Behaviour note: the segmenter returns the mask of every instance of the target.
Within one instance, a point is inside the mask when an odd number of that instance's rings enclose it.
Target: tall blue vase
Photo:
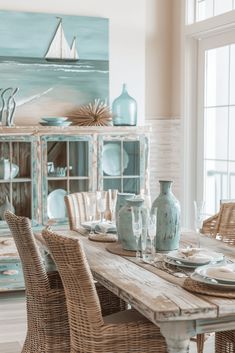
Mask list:
[[[116,126],[135,126],[137,123],[137,105],[136,100],[129,95],[127,89],[126,84],[123,84],[123,87],[121,95],[114,100],[112,106],[113,120],[113,124]]]
[[[169,251],[174,250],[179,248],[180,232],[180,206],[179,202],[173,194],[171,190],[172,181],[159,181],[160,185],[160,194],[153,203],[151,212],[157,212],[157,221],[156,244],[156,251]]]

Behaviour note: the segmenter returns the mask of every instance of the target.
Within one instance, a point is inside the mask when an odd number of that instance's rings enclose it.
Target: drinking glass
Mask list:
[[[203,221],[205,216],[205,201],[201,200],[199,201],[194,201],[194,226],[197,236],[197,247],[200,248],[200,233],[203,225]]]
[[[109,189],[108,192],[109,202],[109,206],[111,214],[111,222],[114,223],[115,223],[116,219],[115,218],[115,211],[116,207],[117,197],[118,190],[114,189]]]
[[[142,233],[142,215],[140,209],[136,207],[132,207],[131,209],[132,215],[132,229],[136,242],[136,248],[137,248],[136,253],[136,257],[139,261],[140,257],[139,244],[140,237]]]
[[[101,223],[104,219],[104,215],[106,208],[106,198],[105,191],[98,191],[97,194],[97,209],[100,214],[100,221]]]
[[[151,249],[152,257],[154,257],[155,249],[154,244],[154,240],[156,236],[157,222],[157,214],[155,213],[150,213],[148,218],[147,225],[148,234],[150,241],[150,245]]]
[[[94,230],[92,222],[95,221],[96,217],[96,194],[92,192],[88,193],[87,203],[88,205],[88,210],[89,220],[91,223],[90,234],[93,234],[94,232]]]

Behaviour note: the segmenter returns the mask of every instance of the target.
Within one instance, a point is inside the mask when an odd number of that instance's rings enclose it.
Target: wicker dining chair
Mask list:
[[[68,312],[71,334],[71,353],[135,353],[163,353],[167,352],[165,340],[161,334],[159,328],[150,322],[135,310],[131,309],[121,312],[103,317],[101,313],[101,309],[92,275],[80,240],[59,235],[49,230],[45,230],[42,234],[50,252],[53,257],[63,281],[68,307]]]
[[[69,222],[70,229],[75,231],[80,229],[82,222],[89,220],[89,211],[88,202],[89,192],[85,192],[79,193],[73,193],[65,196],[65,201]],[[99,298],[101,305],[102,311],[102,315],[108,315],[120,311],[127,309],[127,304],[117,296],[111,292],[103,286],[97,282],[95,282],[96,288]],[[106,191],[106,206],[109,207],[108,193]]]
[[[205,220],[203,223],[202,232],[203,234],[208,235],[224,242],[231,246],[235,246],[235,202],[225,202],[221,204],[220,209],[218,213]],[[235,330],[229,331],[219,332],[215,333],[215,353],[235,353]]]
[[[69,220],[69,225],[71,230],[77,230],[81,228],[81,223],[85,222],[90,220],[89,206],[88,201],[89,203],[89,196],[93,194],[96,199],[96,192],[77,192],[65,196],[65,205],[66,203],[67,212]],[[111,220],[110,199],[110,195],[108,191],[105,191],[106,207],[105,215],[107,220]],[[98,219],[99,215],[97,211],[96,212],[96,219]],[[115,190],[111,191],[115,194]],[[116,191],[116,196],[117,194],[117,189]]]
[[[203,222],[202,232],[203,234],[211,236],[224,242],[231,245],[235,245],[235,202],[227,202],[221,204],[219,212],[211,217],[207,219]]]
[[[24,276],[26,291],[27,323],[27,333],[23,348],[22,353],[70,353],[70,336],[67,311],[65,295],[62,283],[60,278],[58,272],[47,273],[45,268],[38,248],[33,235],[30,220],[25,217],[18,217],[9,211],[5,211],[5,219],[8,224],[14,239],[22,264]]]

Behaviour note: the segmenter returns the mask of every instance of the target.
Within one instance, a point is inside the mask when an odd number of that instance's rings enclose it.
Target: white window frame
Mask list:
[[[197,181],[199,171],[198,168],[200,153],[197,149],[198,135],[198,131],[202,128],[200,120],[198,122],[198,117],[201,113],[198,108],[203,106],[202,96],[199,92],[199,88],[205,81],[198,83],[199,69],[203,65],[199,63],[199,46],[200,40],[220,34],[235,28],[235,10],[210,18],[206,20],[189,25],[185,25],[186,0],[181,0],[181,4],[182,12],[181,16],[182,20],[182,36],[181,61],[182,65],[181,69],[182,75],[181,79],[182,85],[182,94],[181,111],[183,112],[182,131],[183,138],[182,145],[182,157],[183,161],[182,172],[182,225],[186,227],[193,227],[193,200],[198,199],[203,191],[198,188]]]

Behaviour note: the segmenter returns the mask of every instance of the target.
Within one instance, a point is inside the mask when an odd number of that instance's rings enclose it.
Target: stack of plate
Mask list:
[[[40,123],[41,125],[46,126],[67,126],[71,125],[72,122],[71,121],[67,121],[68,118],[66,117],[43,117],[41,122]]]
[[[198,267],[191,276],[192,279],[198,282],[209,285],[215,286],[226,289],[234,289],[235,291],[235,263],[231,263],[233,264],[213,265],[209,264],[209,265]]]
[[[201,248],[184,248],[186,249],[181,249],[169,252],[166,256],[165,261],[166,262],[172,265],[174,265],[180,267],[184,267],[193,269],[198,267],[199,266],[205,265],[211,263],[218,263],[224,260],[224,255],[221,253],[214,252],[207,249]]]

